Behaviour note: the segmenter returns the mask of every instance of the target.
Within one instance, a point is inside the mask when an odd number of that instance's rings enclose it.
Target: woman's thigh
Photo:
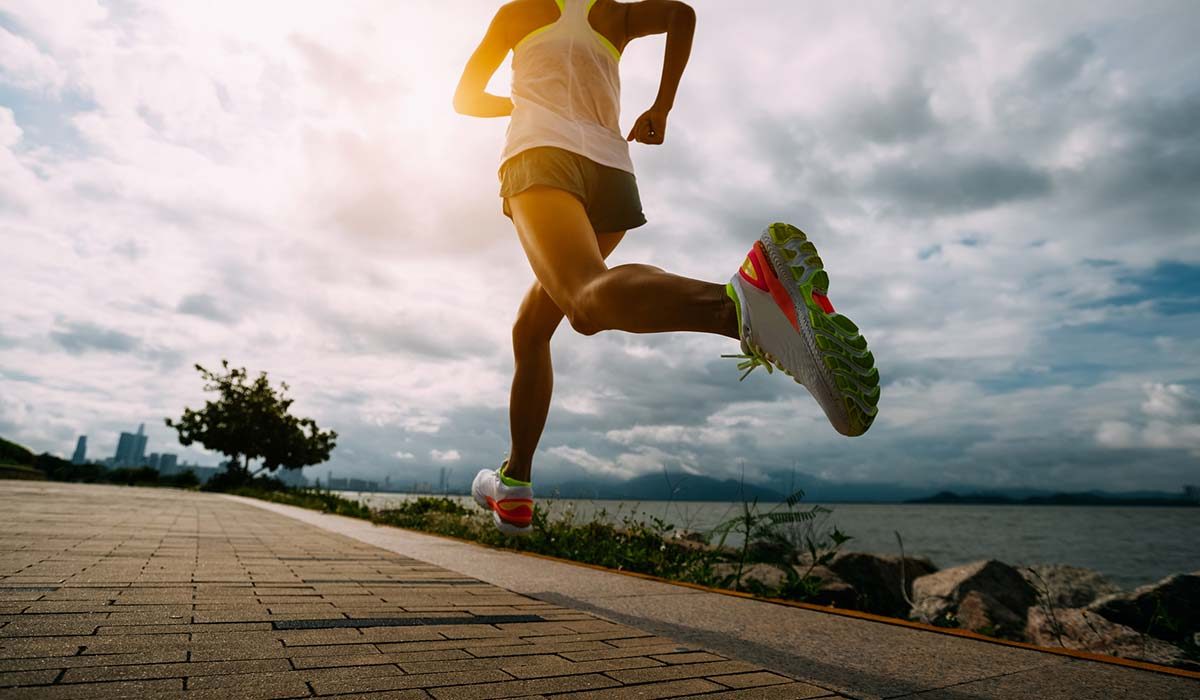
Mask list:
[[[548,340],[562,320],[564,315],[560,308],[548,295],[541,283],[535,280],[525,296],[518,313],[518,326],[523,336],[537,337],[543,336]],[[623,238],[625,231],[597,234],[597,241],[602,257],[606,258],[617,246]]]
[[[561,310],[570,309],[581,290],[590,282],[607,270],[600,239],[593,229],[582,204],[575,196],[565,191],[549,187],[540,186],[530,188],[508,199],[514,224],[527,258],[538,281]],[[602,234],[606,243],[616,236],[616,241],[620,241],[620,234]]]

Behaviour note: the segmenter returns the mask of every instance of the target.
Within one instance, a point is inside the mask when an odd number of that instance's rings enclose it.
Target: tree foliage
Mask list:
[[[282,381],[278,391],[270,385],[265,371],[252,380],[245,368],[230,368],[227,360],[222,360],[222,371],[210,371],[199,364],[195,366],[205,381],[204,391],[217,392],[218,398],[206,402],[201,410],[186,408],[178,420],[166,419],[166,425],[177,430],[182,445],[197,443],[231,458],[227,470],[247,475],[253,460],[261,460],[260,470],[272,472],[279,468],[296,469],[326,461],[336,443],[337,432],[321,431],[312,419],[293,416],[288,411],[294,400],[284,395],[289,387]]]

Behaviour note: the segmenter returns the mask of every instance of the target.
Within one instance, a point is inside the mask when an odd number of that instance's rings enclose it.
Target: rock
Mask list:
[[[1109,620],[1170,642],[1185,643],[1200,631],[1200,571],[1187,574],[1173,575],[1156,583],[1140,587],[1130,593],[1119,593],[1103,597],[1090,604],[1087,609]]]
[[[899,556],[881,555],[859,552],[844,552],[834,558],[828,567],[842,580],[854,587],[859,596],[854,605],[857,609],[888,616],[907,617],[911,609],[905,598],[905,593],[911,598],[913,581],[920,577],[936,572],[937,568],[928,559],[908,557],[903,560],[906,590],[901,590],[901,560]]]
[[[820,582],[820,588],[806,597],[800,598],[795,591],[786,591],[787,576],[783,570],[776,566],[762,563],[747,563],[743,569],[741,589],[772,596],[779,596],[820,605],[829,605],[852,609],[857,598],[857,593],[854,587],[839,579],[835,573],[824,567],[815,567],[810,574]],[[719,577],[733,574],[737,568],[736,563],[724,563],[715,566],[714,571]],[[795,570],[801,577],[808,571],[808,566],[796,566]]]
[[[1023,639],[1026,610],[1036,602],[1036,592],[1013,567],[995,560],[973,562],[916,578],[912,586],[915,605],[910,614],[911,619],[944,626],[956,626],[991,635],[1012,639]],[[965,600],[967,606],[961,612],[967,617],[961,619],[960,610]],[[982,594],[969,597],[972,592]]]
[[[1183,650],[1165,641],[1146,636],[1127,626],[1112,622],[1097,614],[1082,608],[1054,609],[1052,614],[1046,607],[1040,605],[1029,609],[1025,635],[1029,642],[1044,647],[1058,647],[1092,652],[1192,670],[1200,670],[1200,663],[1190,660]]]
[[[670,537],[675,540],[703,544],[708,544],[708,535],[701,531],[686,529],[677,529],[672,531]]]
[[[958,627],[982,633],[991,636],[1000,636],[1012,639],[1019,639],[1024,637],[1025,616],[1024,611],[1018,613],[998,601],[986,592],[975,590],[967,592],[959,603],[955,613]]]
[[[770,591],[777,591],[786,580],[786,574],[778,567],[762,563],[746,563],[742,570],[741,585],[742,589],[749,589],[754,585],[750,582],[755,582]],[[734,563],[723,563],[713,566],[714,573],[719,577],[731,576],[736,573],[738,565]],[[730,580],[729,587],[733,588],[736,583]]]
[[[859,595],[856,589],[848,583],[839,581],[825,582],[817,593],[803,602],[819,605],[823,605],[846,609],[854,609]]]
[[[1085,568],[1063,565],[1036,565],[1019,569],[1020,573],[1034,588],[1038,593],[1040,603],[1050,605],[1056,608],[1081,608],[1104,596],[1121,592],[1120,588],[1097,572]]]

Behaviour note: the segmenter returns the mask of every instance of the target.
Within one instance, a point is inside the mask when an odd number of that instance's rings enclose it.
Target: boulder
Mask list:
[[[1121,589],[1099,573],[1089,569],[1065,565],[1035,565],[1028,567],[1023,567],[1019,570],[1022,576],[1032,585],[1039,595],[1039,602],[1058,608],[1081,608],[1102,597],[1121,592]]]
[[[771,591],[778,590],[786,580],[786,575],[779,567],[762,563],[746,563],[742,570],[741,584],[742,588],[748,588],[752,586],[752,581]],[[722,563],[714,566],[713,571],[720,578],[736,574],[738,563]],[[732,580],[729,585],[734,586]]]
[[[824,567],[815,567],[810,574],[821,581],[820,589],[802,602],[848,608],[852,609],[858,594],[852,586],[840,580],[834,572]],[[787,576],[779,567],[761,563],[747,563],[743,569],[742,576],[742,589],[754,591],[757,587],[764,593],[772,596],[787,595],[787,591],[782,590],[787,582]],[[714,572],[719,576],[727,576],[734,573],[737,567],[736,563],[724,563],[714,566]],[[808,566],[798,566],[794,569],[802,576],[808,571]]]
[[[901,560],[900,556],[882,555],[859,552],[844,552],[834,558],[828,567],[843,581],[854,587],[859,596],[855,604],[857,609],[888,616],[907,617],[911,609],[905,597],[911,598],[913,581],[918,578],[936,572],[937,568],[929,559],[909,557],[903,558],[905,589],[901,587]]]
[[[1190,660],[1183,650],[1165,641],[1146,636],[1131,628],[1111,621],[1085,609],[1051,609],[1040,605],[1029,609],[1026,627],[1026,635],[1029,642],[1041,646],[1073,649],[1121,657],[1192,670],[1200,670],[1200,663]]]
[[[1174,575],[1155,583],[1140,587],[1131,592],[1109,595],[1092,602],[1087,609],[1111,621],[1164,640],[1176,643],[1186,643],[1200,632],[1200,571],[1187,574]]]
[[[916,579],[912,587],[915,606],[910,613],[910,618],[931,624],[960,627],[989,635],[1013,639],[1023,639],[1026,610],[1037,601],[1036,592],[1015,568],[995,560],[985,560],[939,571]]]
[[[959,602],[955,614],[958,627],[982,633],[987,635],[1015,639],[1022,639],[1024,635],[1024,628],[1026,621],[1024,611],[1018,612],[1001,603],[989,594],[978,590],[971,590],[965,594]]]

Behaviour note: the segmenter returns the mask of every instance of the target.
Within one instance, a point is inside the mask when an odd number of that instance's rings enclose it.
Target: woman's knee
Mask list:
[[[581,289],[569,300],[564,311],[569,323],[577,333],[590,336],[609,328],[605,320],[605,308],[602,279],[598,278]]]
[[[522,303],[512,328],[512,339],[514,350],[517,354],[547,345],[563,317],[563,313],[545,293],[536,285]]]

